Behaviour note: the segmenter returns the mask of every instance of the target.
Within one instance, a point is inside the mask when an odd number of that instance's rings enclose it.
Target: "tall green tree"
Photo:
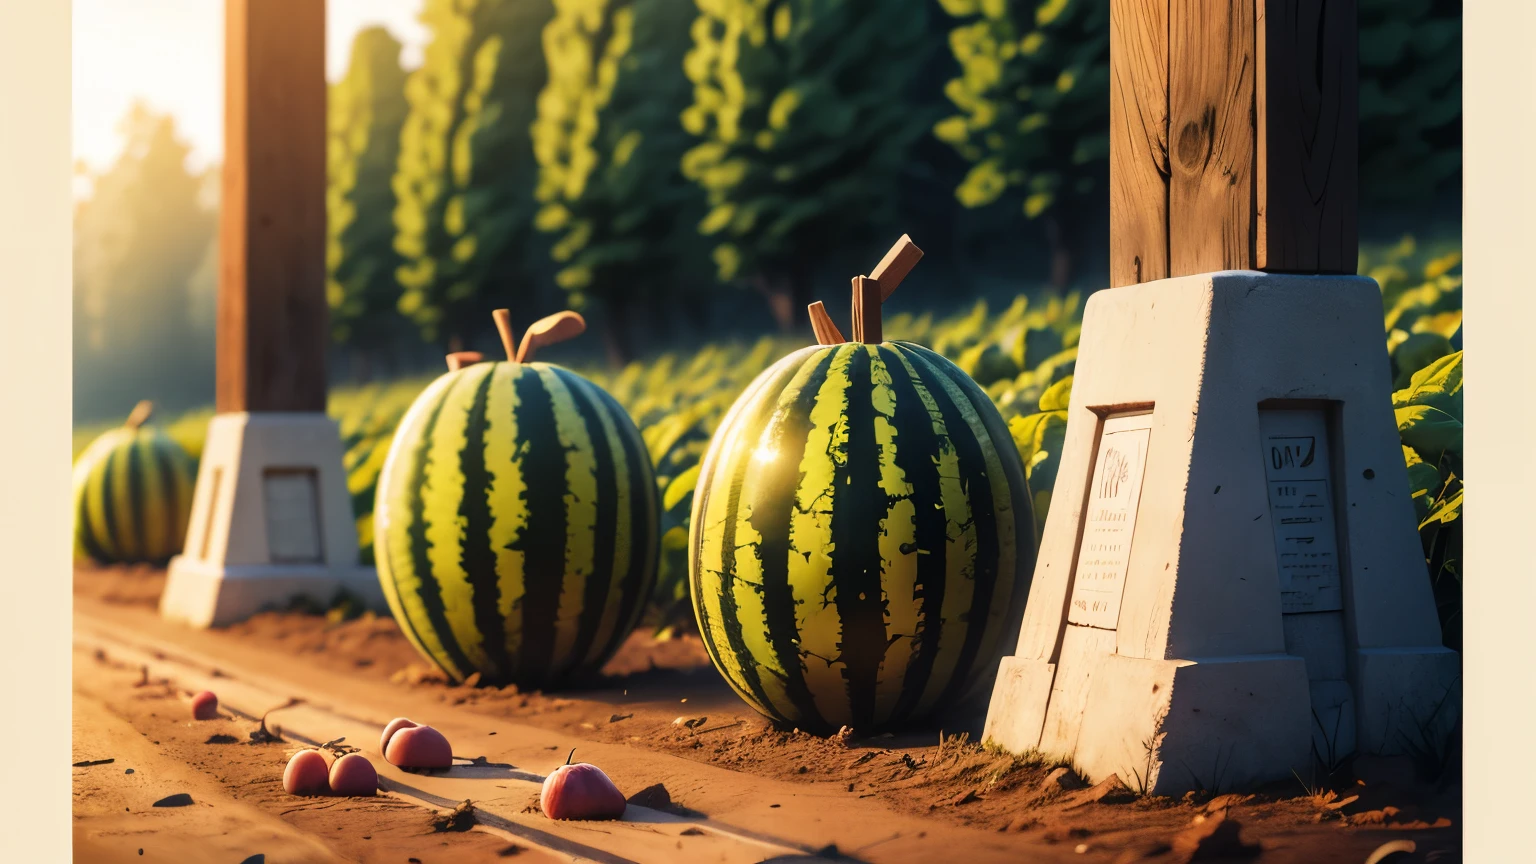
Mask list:
[[[1462,163],[1461,117],[1462,59],[1461,0],[1360,0],[1358,9],[1360,97],[1360,189],[1362,209],[1372,216],[1415,205],[1429,204],[1459,189]]]
[[[1072,278],[1073,254],[1084,246],[1083,217],[1107,201],[1109,5],[1103,0],[937,0],[958,23],[948,38],[962,75],[950,81],[945,93],[959,112],[936,123],[933,134],[956,148],[972,167],[954,194],[963,206],[974,209],[1000,202],[1019,208],[1031,220],[1041,219],[1052,253],[1050,282],[1062,289]],[[1091,248],[1103,247],[1102,237]]]
[[[679,62],[690,44],[689,25],[695,14],[692,5],[678,0],[555,0],[556,14],[543,33],[549,80],[539,98],[532,139],[539,166],[537,227],[557,237],[550,252],[560,269],[554,281],[571,295],[573,307],[581,308],[589,297],[603,307],[605,339],[611,361],[623,363],[634,354],[628,330],[641,308],[676,304],[689,274],[685,262],[698,237],[694,230],[696,189],[681,176],[680,160],[692,141],[678,123],[679,114],[689,103],[692,90]]]
[[[862,261],[871,253],[864,245],[887,234],[897,190],[911,146],[931,123],[904,98],[930,47],[928,6],[925,0],[696,0],[699,14],[692,26],[693,46],[683,62],[694,89],[693,102],[680,117],[686,130],[700,140],[682,159],[683,173],[705,191],[710,209],[698,227],[713,243],[712,255],[720,280],[746,279],[766,295],[782,328],[802,318],[810,294],[813,264],[855,252]]]
[[[535,99],[547,80],[539,36],[554,12],[551,0],[426,0],[420,19],[432,33],[421,67],[409,74],[405,90],[409,108],[401,136],[401,151],[393,186],[397,195],[395,247],[402,257],[400,311],[416,323],[425,339],[453,346],[487,330],[490,309],[509,306],[517,318],[526,318],[538,304],[529,296],[537,277],[527,266],[535,257],[532,226],[537,169],[529,131],[535,115]]]
[[[402,335],[402,319],[397,308],[401,293],[396,273],[403,261],[395,250],[393,212],[398,203],[391,183],[400,154],[400,136],[407,110],[404,91],[405,73],[400,64],[401,43],[382,27],[369,27],[359,32],[353,41],[348,69],[343,79],[330,88],[329,115],[327,217],[327,291],[333,340],[353,349],[359,377],[367,379],[372,363],[388,358],[390,348]]]
[[[189,146],[179,136],[172,118],[135,103],[119,128],[124,139],[124,151],[104,173],[86,176],[91,192],[77,204],[74,219],[74,289],[75,293],[74,412],[78,421],[123,416],[139,399],[150,399],[173,411],[210,401],[213,395],[213,334],[210,322],[200,321],[191,312],[200,305],[192,295],[194,277],[205,258],[216,227],[215,213],[202,201],[203,179],[188,168]]]

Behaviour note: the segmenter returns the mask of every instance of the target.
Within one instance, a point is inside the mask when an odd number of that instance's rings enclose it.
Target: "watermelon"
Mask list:
[[[824,344],[799,349],[760,374],[733,406],[713,437],[695,489],[690,532],[690,589],[702,639],[718,670],[749,705],[778,723],[823,735],[848,727],[865,734],[909,726],[977,693],[1009,639],[1016,638],[1034,557],[1033,521],[1023,465],[1002,417],[982,390],[954,364],[925,347],[905,342],[844,342],[827,319],[815,328]]]
[[[634,423],[612,397],[589,380],[558,366],[532,361],[532,349],[585,329],[576,313],[563,313],[535,324],[516,355],[522,361],[486,362],[461,352],[450,357],[450,368],[415,400],[398,427],[380,475],[374,513],[375,559],[385,596],[403,632],[420,653],[458,683],[477,673],[485,683],[549,689],[598,671],[636,624],[654,587],[657,567],[659,502],[652,464]],[[502,310],[497,318],[511,352]]]
[[[162,564],[182,550],[190,516],[196,473],[196,461],[160,428],[146,425],[154,407],[148,402],[140,402],[123,426],[99,436],[82,454],[73,469],[74,540],[76,558],[104,563],[141,563]]]

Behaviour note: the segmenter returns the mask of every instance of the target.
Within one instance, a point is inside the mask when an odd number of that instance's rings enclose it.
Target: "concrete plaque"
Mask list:
[[[323,558],[320,535],[317,479],[315,470],[291,470],[269,469],[264,474],[264,493],[270,558],[273,563],[300,563],[321,562]]]
[[[1128,566],[1151,431],[1152,413],[1113,416],[1106,419],[1096,457],[1074,576],[1069,623],[1111,630],[1116,629]]]
[[[1322,612],[1342,609],[1342,581],[1337,544],[1331,456],[1329,450],[1327,417],[1322,409],[1261,409],[1259,414],[1271,520],[1274,534],[1283,613]]]

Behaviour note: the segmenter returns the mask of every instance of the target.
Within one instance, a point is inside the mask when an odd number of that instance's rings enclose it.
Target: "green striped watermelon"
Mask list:
[[[635,425],[613,397],[586,379],[558,366],[532,362],[527,338],[519,362],[473,362],[439,377],[416,399],[399,425],[379,479],[374,518],[375,558],[384,592],[401,629],[421,654],[458,682],[477,672],[486,683],[514,683],[526,689],[557,686],[597,671],[635,626],[655,585],[658,551],[658,500],[652,465]]]
[[[994,666],[1006,639],[1016,637],[1034,561],[1033,524],[1023,465],[1002,418],[986,394],[954,364],[928,349],[907,342],[844,343],[829,322],[834,343],[804,348],[782,359],[752,382],[721,423],[702,464],[691,515],[690,589],[703,641],[720,672],[750,705],[773,720],[824,735],[846,725],[864,734],[908,725],[973,692]]]
[[[153,408],[148,402],[140,402],[124,426],[101,435],[82,454],[73,469],[74,541],[76,559],[90,559],[103,563],[164,563],[182,550],[190,514],[197,467],[193,458],[161,429],[145,425]]]

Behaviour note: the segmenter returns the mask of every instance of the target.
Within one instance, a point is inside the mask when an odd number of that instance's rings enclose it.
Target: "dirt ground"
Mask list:
[[[1385,842],[1412,840],[1417,851],[1385,859],[1394,863],[1460,861],[1461,799],[1458,768],[1453,764],[1437,782],[1420,776],[1406,759],[1341,767],[1329,782],[1307,791],[1299,781],[1241,796],[1219,789],[1178,800],[1143,796],[1113,780],[1090,789],[1068,769],[980,748],[965,732],[923,731],[904,736],[841,741],[775,728],[745,705],[714,672],[696,636],[656,641],[648,630],[636,631],[605,669],[601,687],[551,694],[518,692],[515,688],[449,686],[412,649],[391,619],[367,614],[352,619],[288,611],[264,615],[196,638],[253,656],[298,659],[305,666],[442,704],[454,711],[504,718],[578,738],[659,752],[749,775],[837,791],[851,798],[877,800],[909,822],[956,825],[1083,852],[1112,852],[1114,861],[1364,861]],[[245,809],[220,811],[241,827],[220,829],[220,836],[270,836],[273,843],[303,844],[322,834],[330,857],[301,860],[444,860],[426,856],[452,849],[452,861],[498,860],[508,841],[477,833],[446,839],[427,828],[423,812],[385,799],[299,806],[280,789],[282,751],[213,745],[204,728],[184,735],[181,724],[157,716],[155,695],[147,691],[115,715],[85,693],[76,671],[75,747],[79,760],[89,759],[92,742],[131,740],[134,732],[154,745],[134,751],[177,769],[207,797],[228,796]],[[112,816],[129,789],[110,766],[76,771],[77,846],[140,836],[169,850],[188,836],[161,814]],[[158,599],[164,573],[150,568],[76,570],[76,605],[124,622],[147,622]],[[395,851],[411,843],[420,856],[370,857],[382,836]],[[674,806],[709,812],[706,801],[673,800]]]

